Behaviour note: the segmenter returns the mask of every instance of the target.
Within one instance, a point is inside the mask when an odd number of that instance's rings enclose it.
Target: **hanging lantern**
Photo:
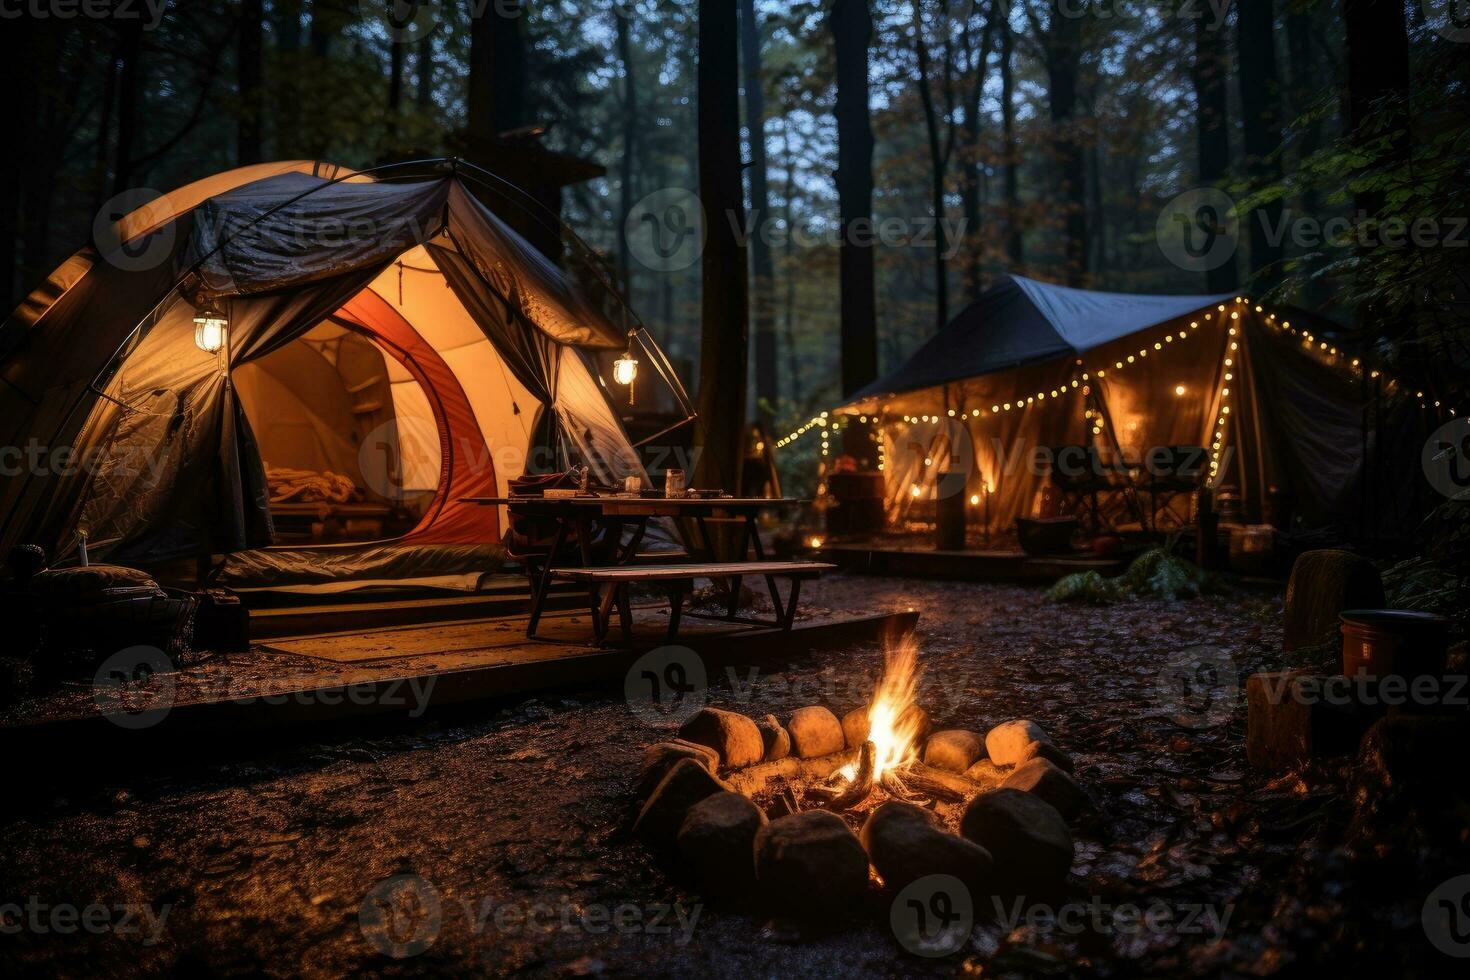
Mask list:
[[[228,318],[211,304],[207,305],[194,316],[196,345],[202,351],[212,354],[217,353],[224,347],[228,328]]]
[[[614,378],[617,383],[624,385],[632,385],[636,378],[638,369],[638,361],[629,350],[614,361]]]
[[[634,357],[632,349],[633,335],[630,331],[628,347],[623,354],[614,361],[613,372],[615,382],[629,387],[629,406],[633,405],[635,401],[635,390],[633,386],[638,372],[638,360]]]

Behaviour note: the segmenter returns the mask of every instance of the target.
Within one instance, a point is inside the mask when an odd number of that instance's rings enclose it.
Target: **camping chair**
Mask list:
[[[1199,446],[1179,445],[1154,449],[1145,463],[1143,479],[1137,489],[1150,497],[1149,521],[1151,529],[1157,530],[1159,498],[1193,493],[1199,489],[1205,472],[1205,464],[1209,457],[1205,449]],[[1190,516],[1186,513],[1183,523],[1187,523]]]
[[[1110,489],[1095,448],[1082,445],[1066,445],[1052,448],[1052,464],[1049,475],[1053,485],[1070,502],[1070,513],[1080,513],[1084,500],[1091,517],[1091,529],[1095,534],[1103,529],[1098,494]]]

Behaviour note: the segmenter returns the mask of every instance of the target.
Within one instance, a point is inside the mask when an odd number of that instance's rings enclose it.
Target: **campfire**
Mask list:
[[[984,734],[962,727],[933,732],[928,713],[918,701],[921,674],[917,645],[910,640],[887,650],[883,671],[866,703],[840,717],[821,704],[798,708],[782,721],[705,706],[685,722],[676,737],[649,747],[644,753],[635,787],[640,803],[632,832],[656,849],[680,856],[679,864],[717,895],[762,895],[762,907],[814,918],[856,905],[870,886],[898,889],[927,875],[949,875],[977,895],[1056,887],[1071,866],[1074,848],[1068,825],[1087,804],[1087,793],[1072,779],[1073,761],[1032,721],[1018,718],[995,725]]]
[[[850,810],[870,800],[880,804],[884,795],[907,802],[922,803],[929,799],[956,801],[964,798],[964,788],[948,785],[920,760],[920,750],[929,727],[928,715],[916,702],[922,671],[918,664],[918,645],[910,639],[890,649],[870,703],[844,719],[843,727],[850,737],[856,731],[862,739],[855,759],[842,766],[827,779],[803,788],[801,803],[834,811]]]

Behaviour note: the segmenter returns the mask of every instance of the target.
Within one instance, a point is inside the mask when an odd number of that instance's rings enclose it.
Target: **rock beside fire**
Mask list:
[[[859,902],[868,885],[868,857],[861,843],[839,816],[823,810],[808,810],[779,818],[759,828],[754,845],[758,892],[771,910],[807,919],[830,919],[841,915]]]
[[[791,753],[791,740],[789,734],[774,715],[769,714],[755,722],[763,740],[763,761],[770,762],[785,758]]]
[[[1049,738],[1043,729],[1030,720],[1020,719],[1005,722],[991,729],[985,740],[985,745],[989,758],[998,765],[1014,765],[1022,761],[1028,745],[1034,742],[1050,742]]]
[[[952,772],[962,773],[977,761],[986,749],[979,735],[965,730],[946,730],[935,733],[929,737],[925,747],[923,761],[930,766]]]
[[[993,888],[994,862],[990,853],[980,845],[942,830],[932,812],[910,804],[890,800],[878,807],[868,818],[861,831],[860,839],[871,861],[889,888],[898,890],[918,879],[935,874],[952,874],[965,883],[975,898],[990,894]]]
[[[764,813],[751,801],[738,793],[726,791],[706,796],[689,809],[678,832],[677,843],[682,858],[699,877],[710,894],[732,897],[748,894],[754,883],[754,842],[758,831],[767,822]]]
[[[1047,759],[1037,757],[1021,764],[1002,782],[1002,788],[1019,790],[1030,793],[1051,805],[1068,821],[1076,817],[1089,801],[1086,793],[1067,772]]]
[[[971,801],[961,817],[960,830],[963,836],[984,848],[994,857],[999,888],[1007,894],[1042,895],[1061,885],[1073,861],[1074,843],[1064,818],[1048,803],[1034,795],[1014,789],[1002,788],[980,794]]]
[[[721,763],[727,767],[742,767],[761,761],[764,754],[764,744],[760,731],[753,720],[739,713],[712,708],[702,708],[680,728],[679,733],[684,740],[707,746],[717,752]]]
[[[801,758],[813,758],[841,751],[846,745],[842,724],[830,710],[822,706],[809,706],[794,710],[786,725],[794,753]]]
[[[681,741],[673,741],[655,744],[646,749],[642,757],[635,787],[638,800],[645,800],[673,766],[683,759],[690,759],[712,772],[718,764],[718,755],[705,746]]]
[[[1034,741],[1027,744],[1022,750],[1020,757],[1017,762],[1018,766],[1024,765],[1034,759],[1044,759],[1052,763],[1069,774],[1075,774],[1075,764],[1069,755],[1049,741]]]
[[[730,787],[712,774],[700,763],[692,759],[679,759],[661,780],[643,806],[633,828],[633,833],[653,846],[672,846],[689,810],[698,802],[716,793],[729,791]]]
[[[841,722],[844,734],[846,748],[859,749],[868,738],[871,726],[868,716],[869,706],[863,705],[848,712],[844,715]]]
[[[1002,770],[989,758],[979,760],[964,771],[963,776],[986,790],[998,787],[1010,773],[1006,770]]]

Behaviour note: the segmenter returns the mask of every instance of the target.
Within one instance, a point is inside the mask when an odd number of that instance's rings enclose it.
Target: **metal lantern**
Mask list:
[[[200,350],[212,354],[218,353],[225,345],[228,327],[228,318],[211,304],[196,313],[194,318],[195,328],[195,343]]]
[[[638,361],[633,355],[630,342],[629,348],[618,358],[614,361],[613,368],[614,380],[619,384],[629,386],[629,405],[634,404],[635,390],[633,386],[638,370]]]
[[[636,378],[638,369],[638,361],[629,350],[614,361],[614,378],[617,383],[624,385],[632,385]]]

